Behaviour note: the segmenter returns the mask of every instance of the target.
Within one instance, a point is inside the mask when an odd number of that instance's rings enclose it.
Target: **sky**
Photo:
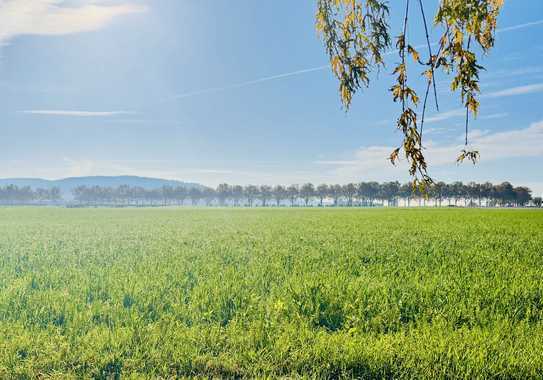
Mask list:
[[[111,1],[89,0],[0,0],[0,177],[38,177],[51,179],[92,175],[136,175],[166,178],[215,185],[223,182],[244,184],[341,183],[367,181],[409,180],[405,163],[393,168],[386,157],[403,139],[394,122],[400,110],[388,91],[394,80],[390,73],[398,58],[394,51],[387,55],[387,67],[372,77],[371,87],[357,94],[348,113],[342,107],[325,52],[314,26],[315,0],[298,1],[286,0],[130,0]],[[478,165],[454,163],[463,145],[464,115],[458,95],[450,92],[447,75],[437,75],[440,111],[429,108],[424,141],[432,178],[442,181],[506,181],[531,187],[536,195],[543,194],[543,2],[539,0],[505,1],[494,50],[481,60],[486,69],[481,76],[481,108],[479,117],[471,122],[470,146],[482,154]],[[414,46],[424,42],[422,25],[414,12],[407,36]],[[392,2],[392,33],[397,36],[401,30],[402,3]],[[427,14],[434,11],[438,0],[426,0]],[[419,72],[411,72],[415,82]]]

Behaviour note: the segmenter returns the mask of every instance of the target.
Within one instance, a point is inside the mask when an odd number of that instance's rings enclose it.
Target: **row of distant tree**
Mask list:
[[[0,187],[0,203],[9,205],[28,204],[61,204],[68,203],[83,206],[124,206],[211,205],[226,206],[349,206],[446,206],[450,205],[463,206],[523,206],[530,205],[541,207],[542,201],[540,197],[532,198],[531,189],[521,186],[516,188],[508,182],[497,184],[471,182],[467,184],[456,182],[449,184],[441,182],[435,183],[424,193],[414,190],[411,184],[395,182],[378,183],[374,182],[362,182],[343,185],[331,185],[323,184],[316,186],[310,183],[286,186],[250,185],[246,186],[222,184],[215,189],[207,187],[176,187],[166,186],[152,190],[139,187],[122,186],[118,187],[80,186],[73,190],[73,201],[63,200],[60,188],[36,189],[11,185]]]
[[[54,204],[62,202],[62,197],[60,189],[57,186],[49,189],[41,189],[43,188],[33,189],[27,186],[21,187],[13,185],[8,185],[0,188],[0,203],[9,205],[20,204]]]
[[[389,182],[383,183],[369,182],[331,185],[323,184],[316,186],[310,183],[299,186],[295,185],[286,186],[250,185],[246,186],[222,184],[215,189],[206,187],[172,187],[166,186],[158,189],[150,190],[139,187],[122,186],[115,188],[101,187],[97,186],[89,187],[82,186],[75,189],[73,193],[75,203],[81,205],[123,205],[144,206],[171,205],[244,206],[248,207],[259,206],[382,206],[446,206],[450,205],[463,206],[523,206],[530,205],[541,206],[541,198],[532,198],[531,191],[528,187],[515,187],[508,182],[497,184],[472,182],[467,184],[456,182],[449,184],[443,182],[435,183],[424,194],[414,189],[410,183]]]

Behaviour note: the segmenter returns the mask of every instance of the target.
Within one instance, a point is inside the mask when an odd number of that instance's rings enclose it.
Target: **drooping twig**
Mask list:
[[[430,60],[432,79],[434,95],[436,105],[436,109],[439,113],[439,107],[437,94],[437,90],[435,80],[435,63],[433,57],[431,45],[429,35],[427,22],[424,10],[424,6],[422,0],[419,0],[419,3],[424,26],[425,30],[426,41],[427,43]]]
[[[410,0],[406,0],[406,7],[404,20],[403,29],[402,39],[403,39],[401,48],[400,52],[402,63],[404,70],[405,74],[402,83],[402,111],[405,112],[406,105],[405,96],[405,92],[407,77],[407,70],[406,65],[405,52],[407,45],[407,39],[406,37],[408,21],[409,8]]]
[[[435,68],[437,57],[434,61],[429,35],[427,22],[424,10],[424,6],[422,0],[419,0],[419,4],[423,21],[425,32],[426,40],[428,48],[429,56],[429,62],[431,73],[431,79],[428,81],[425,93],[421,117],[420,134],[421,143],[424,129],[424,124],[426,112],[427,102],[429,94],[430,86],[433,85],[434,96],[436,107],[437,112],[439,112],[439,107],[435,77]],[[441,52],[441,45],[440,50]]]
[[[465,144],[467,147],[468,143],[468,138],[469,120],[469,102],[470,101],[466,102],[466,110],[465,129]],[[471,35],[468,39],[467,46],[467,50],[471,49],[470,48],[471,40]]]
[[[465,144],[467,147],[468,143],[468,134],[469,116],[469,109],[470,108],[466,107],[465,125]]]
[[[428,81],[425,93],[422,111],[421,120],[420,130],[420,134],[421,144],[423,135],[424,124],[426,109],[427,101],[429,93],[431,83],[429,82]]]

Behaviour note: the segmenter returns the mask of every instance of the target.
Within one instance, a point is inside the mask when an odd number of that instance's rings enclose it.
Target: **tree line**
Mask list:
[[[472,182],[465,184],[461,182],[449,183],[440,182],[432,184],[426,193],[422,193],[413,188],[412,183],[387,182],[383,183],[370,182],[329,185],[323,184],[316,186],[310,183],[286,186],[252,185],[242,186],[238,185],[220,184],[217,188],[203,187],[166,186],[155,189],[147,189],[125,185],[117,187],[79,186],[72,191],[73,199],[63,199],[60,188],[39,189],[9,185],[0,188],[0,203],[4,205],[45,205],[66,204],[84,206],[154,206],[191,205],[251,207],[286,206],[345,206],[350,207],[399,206],[475,206],[479,207],[510,206],[520,207],[530,205],[541,207],[542,201],[540,197],[532,197],[530,189],[523,186],[515,187],[508,182],[497,184]]]
[[[62,201],[61,190],[57,187],[46,189],[41,188],[33,189],[28,186],[20,187],[13,185],[8,185],[0,188],[0,203],[6,205],[31,204],[57,204]]]
[[[421,193],[410,183],[388,182],[384,183],[372,182],[342,184],[322,184],[316,186],[310,183],[286,186],[252,185],[243,186],[239,185],[220,184],[217,188],[201,187],[166,186],[155,189],[146,189],[139,187],[122,186],[118,187],[81,186],[73,190],[73,204],[83,206],[174,206],[191,205],[247,207],[294,206],[329,206],[364,207],[387,206],[391,207],[430,206],[440,207],[444,206],[501,207],[511,206],[520,207],[530,205],[541,206],[541,198],[532,198],[532,191],[525,186],[514,187],[509,181],[499,184],[470,182],[466,184],[459,182],[449,183],[439,182],[431,185],[425,193]]]

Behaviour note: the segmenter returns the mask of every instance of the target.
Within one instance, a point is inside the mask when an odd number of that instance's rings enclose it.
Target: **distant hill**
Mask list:
[[[0,187],[6,186],[11,184],[20,187],[28,186],[34,189],[40,188],[47,189],[55,187],[59,187],[64,197],[70,198],[72,190],[79,186],[86,186],[117,187],[123,185],[127,185],[133,187],[141,187],[145,189],[153,189],[160,188],[164,186],[183,186],[187,188],[195,188],[193,187],[204,188],[201,184],[155,178],[132,176],[89,176],[87,177],[73,177],[56,180],[49,180],[37,178],[16,178],[0,179]]]

